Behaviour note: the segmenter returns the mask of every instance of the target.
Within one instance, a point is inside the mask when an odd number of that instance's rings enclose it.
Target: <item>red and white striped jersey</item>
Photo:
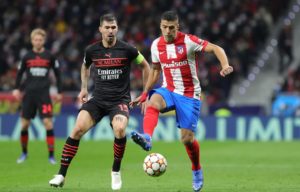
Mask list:
[[[196,60],[196,52],[204,50],[208,43],[208,42],[197,37],[193,35],[186,34],[178,31],[176,38],[173,43],[167,43],[162,36],[154,40],[151,47],[151,53],[152,63],[156,65],[161,65],[162,70],[163,74],[163,82],[162,86],[175,93],[196,99],[200,99],[201,88],[197,73],[198,69],[198,64]]]

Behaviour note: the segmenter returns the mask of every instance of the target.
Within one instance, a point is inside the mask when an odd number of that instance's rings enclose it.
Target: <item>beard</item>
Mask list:
[[[112,44],[114,43],[115,37],[116,36],[108,36],[107,39],[107,43],[111,45]]]

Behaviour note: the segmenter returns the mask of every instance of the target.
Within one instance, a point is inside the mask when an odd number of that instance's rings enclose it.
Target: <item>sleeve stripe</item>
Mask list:
[[[204,40],[203,45],[201,46],[203,46],[202,50],[203,52],[208,44],[208,41]]]

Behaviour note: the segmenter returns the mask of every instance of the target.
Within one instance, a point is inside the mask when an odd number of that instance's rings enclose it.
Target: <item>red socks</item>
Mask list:
[[[159,110],[151,106],[149,106],[148,108],[147,106],[146,112],[144,118],[143,124],[144,132],[145,133],[150,134],[148,135],[152,136],[155,128],[158,122]]]
[[[20,137],[20,141],[22,149],[23,154],[24,153],[27,153],[28,136],[28,130],[22,130],[21,133]]]
[[[115,138],[114,143],[114,147],[113,145],[114,151],[114,160],[112,168],[112,171],[117,172],[119,172],[120,171],[121,163],[125,150],[126,146],[126,137],[122,138],[119,138],[121,139]]]
[[[66,176],[67,171],[70,164],[73,158],[76,154],[78,149],[80,140],[76,140],[71,138],[72,137],[68,137],[64,146],[61,158],[61,164],[60,169],[58,174],[60,174],[64,176]]]
[[[186,151],[192,163],[192,170],[197,170],[201,169],[200,160],[200,147],[198,142],[196,139],[192,142],[194,143],[186,144],[185,145]]]
[[[48,145],[49,157],[55,156],[54,155],[54,145],[55,141],[54,132],[53,130],[47,130],[46,137],[47,147]]]

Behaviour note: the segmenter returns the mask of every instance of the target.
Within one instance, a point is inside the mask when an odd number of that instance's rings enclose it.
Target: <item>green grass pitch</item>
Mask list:
[[[205,184],[202,192],[300,192],[300,142],[240,142],[228,141],[224,142],[208,141],[203,141],[201,144],[201,160],[204,173]],[[112,149],[112,141],[81,141],[79,150],[69,169],[65,184],[62,189],[51,188],[47,183],[59,169],[59,164],[55,165],[50,165],[47,160],[46,144],[42,141],[29,141],[29,158],[24,164],[16,164],[16,160],[20,153],[20,147],[18,141],[4,141],[0,143],[1,154],[0,161],[0,191],[3,192],[53,192],[76,192],[80,191],[85,192],[101,192],[112,191],[110,187],[110,171],[112,163],[113,154]],[[158,152],[164,155],[168,161],[168,165],[166,173],[160,177],[154,178],[148,176],[143,172],[142,165],[143,160],[147,153],[143,151],[136,145],[128,139],[127,147],[121,170],[122,174],[123,186],[121,191],[132,192],[192,192],[190,163],[183,146],[180,142],[160,142],[154,141],[153,152]],[[58,140],[56,144],[56,157],[60,160],[60,155],[64,140]]]

